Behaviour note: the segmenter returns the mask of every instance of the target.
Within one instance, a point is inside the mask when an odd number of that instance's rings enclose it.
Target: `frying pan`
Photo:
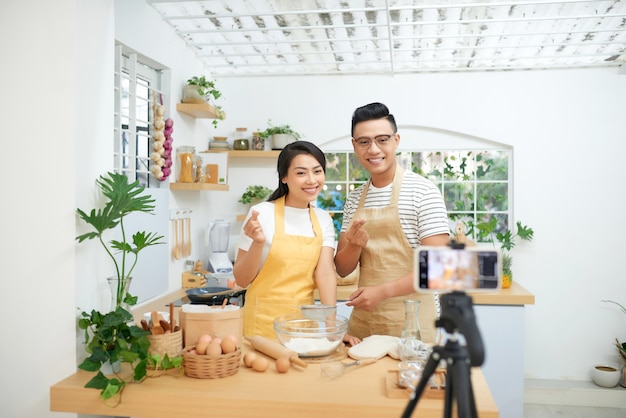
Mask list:
[[[221,305],[225,298],[232,299],[244,295],[242,298],[242,307],[245,296],[246,289],[235,290],[227,287],[206,287],[202,288],[194,288],[186,290],[186,294],[190,301],[194,303],[200,303],[208,305]]]

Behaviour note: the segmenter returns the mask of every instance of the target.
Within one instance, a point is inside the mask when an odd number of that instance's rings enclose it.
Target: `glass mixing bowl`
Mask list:
[[[343,339],[348,329],[348,319],[342,316],[336,315],[320,320],[308,318],[300,313],[277,316],[273,323],[275,332],[280,343],[287,348],[295,352],[301,357],[317,357],[329,355],[336,351],[339,346],[343,343]]]

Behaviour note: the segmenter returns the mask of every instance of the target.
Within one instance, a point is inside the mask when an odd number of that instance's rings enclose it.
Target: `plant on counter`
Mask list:
[[[75,210],[79,217],[94,229],[93,231],[77,236],[76,240],[80,243],[86,240],[97,238],[107,254],[113,262],[116,272],[115,289],[112,288],[112,304],[111,311],[105,314],[93,309],[90,313],[82,311],[78,322],[79,328],[85,331],[85,348],[89,356],[79,365],[80,369],[87,371],[98,371],[97,375],[87,383],[86,387],[101,389],[101,397],[108,399],[121,391],[126,382],[118,376],[107,378],[100,370],[104,364],[110,364],[114,370],[124,363],[130,364],[134,374],[128,381],[141,381],[147,376],[146,368],[154,359],[150,360],[148,332],[132,323],[133,318],[129,307],[137,302],[137,298],[128,292],[132,272],[137,263],[140,251],[154,245],[162,244],[162,236],[155,233],[137,232],[132,235],[132,241],[128,242],[124,219],[129,214],[135,212],[153,213],[155,200],[148,195],[143,195],[145,188],[136,181],[130,183],[126,175],[110,172],[96,181],[103,195],[107,200],[103,208],[93,209],[88,213],[80,209]],[[104,233],[118,228],[121,233],[121,240],[105,241]],[[172,366],[167,360],[161,367]]]
[[[478,241],[483,242],[487,241],[492,243],[495,247],[496,240],[500,245],[502,252],[502,268],[503,272],[502,283],[502,288],[510,288],[513,278],[512,267],[512,258],[509,252],[516,244],[516,238],[526,241],[532,241],[534,233],[533,229],[524,225],[518,221],[516,224],[516,230],[512,231],[508,229],[498,231],[498,220],[494,215],[489,221],[477,223],[475,226],[477,238]]]
[[[97,238],[104,249],[115,265],[117,280],[117,290],[115,296],[115,308],[123,304],[134,305],[138,298],[131,296],[127,291],[131,278],[131,274],[137,263],[140,251],[150,246],[163,244],[163,236],[150,232],[138,231],[132,235],[132,242],[127,242],[127,234],[124,224],[124,218],[131,213],[138,212],[153,214],[155,208],[154,204],[155,200],[149,195],[142,195],[145,189],[137,180],[131,183],[126,175],[112,172],[108,172],[106,176],[100,176],[97,183],[102,193],[108,200],[102,209],[93,209],[88,213],[80,209],[75,210],[82,220],[95,230],[75,237],[81,243],[86,240]],[[105,232],[116,229],[118,225],[121,233],[121,241],[112,240],[107,243],[104,239]],[[114,253],[115,250],[122,254],[119,261]],[[133,255],[132,264],[129,257]]]
[[[616,338],[615,341],[615,345],[623,359],[626,360],[626,342],[620,342],[618,338]],[[611,300],[602,300],[602,302],[612,303],[613,304],[618,306],[625,315],[626,313],[626,309],[623,305],[618,302]]]
[[[269,197],[273,190],[261,185],[252,185],[247,187],[244,193],[240,196],[239,202],[245,204],[255,204],[265,200]]]
[[[129,325],[132,321],[132,315],[120,306],[114,311],[103,314],[93,309],[90,314],[82,312],[82,317],[79,321],[79,328],[85,332],[86,351],[91,355],[79,365],[79,369],[91,372],[99,372],[84,387],[101,390],[100,397],[107,400],[122,392],[128,382],[140,382],[149,377],[148,366],[156,372],[173,369],[178,373],[182,373],[183,356],[178,356],[170,359],[167,355],[149,354],[150,342],[146,336],[150,333],[134,325]],[[112,365],[113,375],[105,376],[101,369],[104,363]],[[121,371],[121,363],[128,363],[132,371],[130,375],[125,371]]]

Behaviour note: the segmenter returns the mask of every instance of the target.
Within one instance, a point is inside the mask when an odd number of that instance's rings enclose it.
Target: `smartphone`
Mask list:
[[[419,292],[430,291],[446,292],[455,290],[472,292],[477,291],[494,291],[501,288],[502,267],[500,250],[494,249],[487,249],[479,247],[470,247],[462,249],[455,249],[448,247],[421,247],[415,250],[414,263],[414,289]]]

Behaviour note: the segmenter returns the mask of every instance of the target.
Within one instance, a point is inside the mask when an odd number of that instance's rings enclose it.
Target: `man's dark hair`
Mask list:
[[[357,123],[369,120],[380,119],[387,119],[390,123],[393,129],[394,133],[397,132],[397,127],[394,116],[389,111],[388,107],[382,103],[374,102],[358,108],[354,112],[352,117],[351,134],[354,137],[354,128]]]

